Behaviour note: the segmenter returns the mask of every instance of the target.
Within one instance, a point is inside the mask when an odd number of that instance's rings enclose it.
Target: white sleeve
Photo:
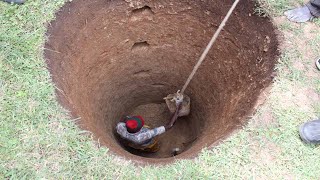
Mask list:
[[[165,131],[165,127],[163,126],[159,126],[161,127],[155,128],[153,129],[154,133],[154,136],[156,136],[164,133]]]

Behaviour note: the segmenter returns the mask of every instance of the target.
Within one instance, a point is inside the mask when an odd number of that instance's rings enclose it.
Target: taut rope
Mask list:
[[[235,0],[235,1],[225,17],[217,30],[213,36],[211,40],[202,54],[199,60],[196,65],[195,65],[193,70],[189,76],[181,91],[181,93],[182,95],[188,86],[190,82],[193,78],[196,72],[206,57],[209,51],[219,35],[226,23],[230,17],[232,13],[236,7],[238,3],[241,0]]]

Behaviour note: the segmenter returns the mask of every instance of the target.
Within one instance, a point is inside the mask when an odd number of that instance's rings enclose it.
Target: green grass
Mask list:
[[[287,44],[277,66],[278,75],[273,86],[268,100],[244,128],[218,146],[211,149],[204,149],[195,160],[182,160],[170,165],[158,167],[149,166],[143,167],[135,167],[132,163],[109,154],[107,148],[99,148],[88,132],[80,130],[68,116],[55,100],[54,88],[44,62],[43,53],[43,47],[47,23],[54,18],[54,13],[64,4],[64,0],[29,0],[25,5],[19,6],[0,2],[0,133],[0,179],[67,179],[71,178],[106,179],[225,179],[316,179],[320,177],[320,151],[319,147],[303,144],[298,135],[298,126],[305,121],[315,118],[320,115],[320,104],[316,102],[311,103],[307,106],[301,106],[301,100],[304,96],[303,88],[308,88],[320,94],[319,72],[315,71],[313,58],[319,55],[320,36],[319,29],[314,30],[312,40],[304,45],[309,48],[312,58],[305,57],[305,50],[295,46],[299,38],[305,38],[302,29],[306,26],[287,22],[277,24],[285,35],[283,43]],[[279,16],[287,9],[302,3],[301,1],[278,0],[261,0],[261,6],[256,12],[268,13],[272,17]],[[274,120],[266,125],[257,126],[267,111],[271,112]],[[305,69],[298,69],[293,65],[299,60],[305,65]],[[311,71],[317,78],[308,76]],[[295,40],[289,35],[298,36]],[[319,19],[314,22],[319,24]]]
[[[284,11],[290,8],[293,8],[295,4],[296,5],[301,5],[303,4],[303,0],[258,0],[259,4],[257,4],[257,8],[255,10],[256,13],[263,16],[271,15],[272,16],[277,16],[282,15]]]
[[[313,22],[319,26],[320,26],[320,19],[318,18],[314,19]]]

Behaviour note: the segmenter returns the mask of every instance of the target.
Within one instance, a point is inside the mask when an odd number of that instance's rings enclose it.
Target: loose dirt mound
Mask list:
[[[270,84],[277,54],[277,42],[273,27],[268,18],[261,18],[251,14],[254,8],[254,2],[243,0],[238,7],[195,77],[186,92],[191,98],[191,116],[179,119],[174,128],[167,133],[159,137],[162,149],[156,154],[144,154],[122,147],[114,133],[114,128],[121,117],[128,115],[141,115],[145,118],[146,124],[153,127],[164,125],[168,120],[170,115],[164,103],[163,97],[180,89],[215,30],[231,5],[230,1],[158,0],[139,0],[135,1],[125,0],[96,0],[92,1],[80,0],[75,0],[70,3],[66,4],[57,15],[57,19],[49,27],[45,54],[50,72],[58,89],[57,93],[59,99],[71,112],[74,117],[81,117],[80,127],[90,130],[101,143],[117,154],[134,160],[150,162],[167,162],[171,160],[173,148],[180,148],[182,153],[175,157],[185,158],[194,156],[202,148],[215,142],[228,134],[245,121],[245,117],[250,113],[261,90]]]

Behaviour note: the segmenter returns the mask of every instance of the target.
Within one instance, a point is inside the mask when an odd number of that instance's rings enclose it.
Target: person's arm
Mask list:
[[[125,123],[121,122],[117,124],[117,132],[121,137],[130,141],[136,144],[141,144],[151,139],[156,136],[161,134],[165,132],[165,127],[163,126],[149,130],[145,132],[134,135],[128,133],[126,129]]]
[[[154,137],[164,133],[166,130],[164,126],[160,126],[160,127],[149,130],[145,132],[141,133],[134,137],[134,142],[139,143],[137,144],[142,144],[142,143],[147,141],[153,138]]]

